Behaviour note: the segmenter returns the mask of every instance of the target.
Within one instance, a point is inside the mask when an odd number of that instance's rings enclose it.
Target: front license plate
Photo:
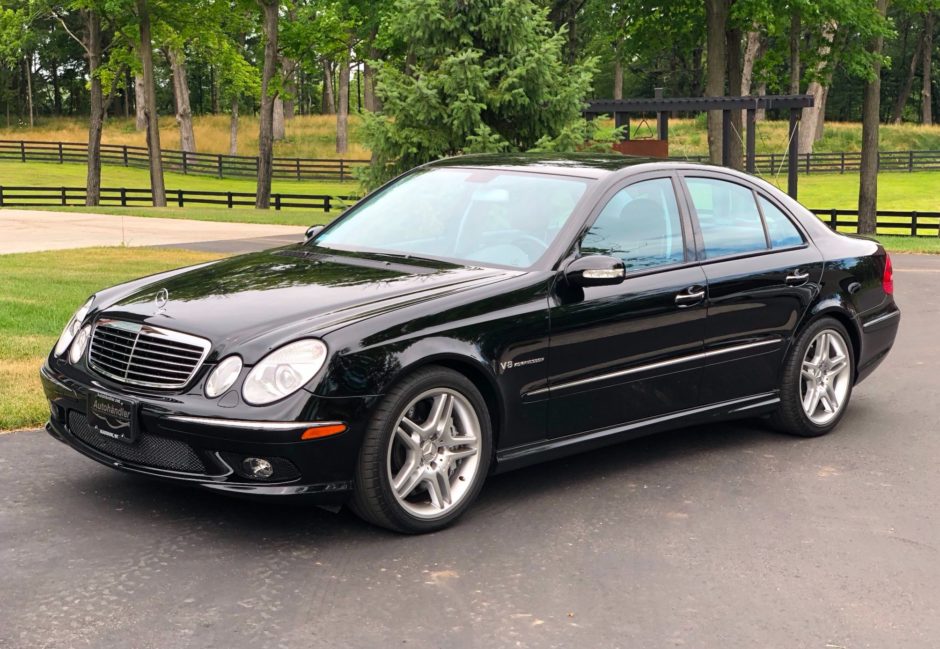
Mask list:
[[[136,437],[136,427],[137,403],[132,400],[95,392],[91,392],[88,397],[88,411],[87,416],[90,425],[103,435],[126,442],[133,442]]]

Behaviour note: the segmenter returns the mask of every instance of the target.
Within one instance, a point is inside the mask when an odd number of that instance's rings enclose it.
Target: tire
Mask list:
[[[401,533],[426,533],[442,529],[453,523],[468,508],[478,495],[489,469],[492,452],[492,426],[485,400],[473,383],[462,374],[440,366],[431,366],[414,372],[395,385],[378,405],[365,434],[359,457],[351,506],[360,517],[373,524]]]
[[[848,408],[854,382],[854,352],[848,333],[843,325],[833,318],[823,317],[811,323],[801,332],[788,354],[783,367],[780,389],[780,405],[771,418],[772,425],[782,432],[801,437],[816,437],[826,434],[836,427]]]

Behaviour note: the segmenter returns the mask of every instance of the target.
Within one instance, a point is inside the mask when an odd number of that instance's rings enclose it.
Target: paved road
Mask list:
[[[147,246],[200,243],[199,248],[223,252],[240,252],[247,249],[258,249],[258,246],[226,246],[225,242],[271,236],[275,241],[267,245],[281,245],[302,238],[305,228],[294,226],[217,222],[176,219],[10,209],[2,209],[0,213],[0,254],[99,246]],[[194,248],[193,244],[179,247]]]
[[[938,425],[940,338],[938,334],[940,258],[896,257],[896,286],[904,314],[899,342],[885,365],[856,391],[850,411],[837,432],[819,440],[797,440],[769,433],[753,422],[669,433],[494,478],[458,527],[426,537],[400,537],[363,525],[349,514],[277,505],[258,505],[136,479],[94,464],[39,432],[0,436],[0,647],[198,648],[283,647],[538,647],[853,648],[933,647],[940,644],[940,431]]]

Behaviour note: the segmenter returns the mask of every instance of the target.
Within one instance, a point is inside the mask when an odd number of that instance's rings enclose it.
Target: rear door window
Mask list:
[[[693,178],[685,178],[697,216],[703,239],[706,259],[759,251],[768,250],[768,243],[763,224],[752,190],[736,183],[710,178]]]

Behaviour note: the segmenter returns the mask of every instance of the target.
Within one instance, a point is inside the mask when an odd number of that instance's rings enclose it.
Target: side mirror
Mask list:
[[[305,233],[305,238],[304,243],[309,242],[313,238],[321,231],[323,230],[325,226],[317,224],[319,225],[313,225],[308,228]]]
[[[566,280],[571,286],[580,287],[616,285],[623,282],[625,275],[625,268],[622,261],[614,257],[599,255],[588,255],[574,260],[568,264],[564,271]]]

